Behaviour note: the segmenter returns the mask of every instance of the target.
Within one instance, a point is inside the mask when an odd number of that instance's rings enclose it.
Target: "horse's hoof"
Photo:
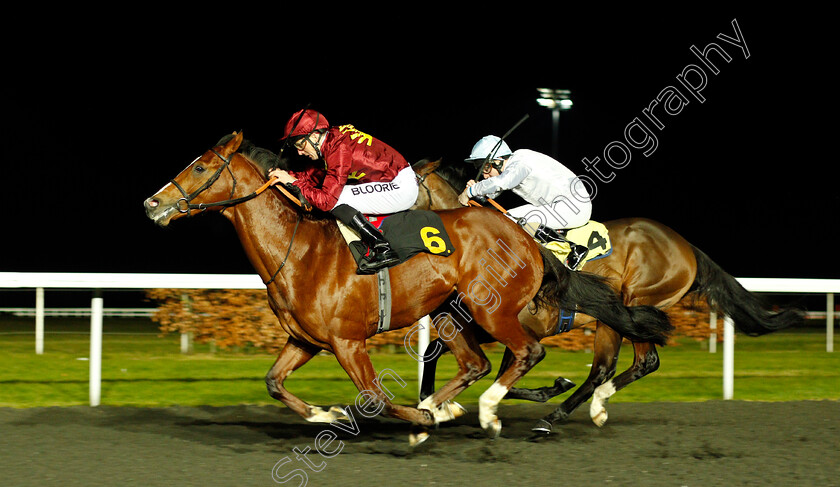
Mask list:
[[[601,427],[605,424],[608,418],[608,414],[605,408],[602,408],[600,412],[592,416],[592,420],[596,426]]]
[[[319,407],[313,405],[310,409],[310,415],[305,418],[308,422],[319,423],[333,423],[338,415],[342,415],[347,420],[344,410],[335,406],[331,407],[329,411],[325,411]]]
[[[496,418],[489,422],[484,428],[490,439],[495,439],[499,437],[502,428],[502,424],[500,419]]]
[[[445,405],[451,415],[453,419],[460,417],[464,415],[468,412],[466,408],[454,401],[448,401]]]
[[[540,419],[532,428],[533,432],[547,435],[551,433],[552,427],[551,423],[544,419]]]
[[[335,420],[349,420],[346,414],[345,410],[337,406],[333,406],[329,409],[329,413],[333,415]]]
[[[444,403],[433,408],[430,407],[432,403],[425,404],[421,402],[418,406],[418,409],[422,411],[427,412],[434,417],[435,424],[453,420],[464,415],[467,411],[465,408],[456,402],[452,401],[445,401]]]
[[[417,426],[417,428],[412,430],[409,436],[410,447],[415,447],[421,444],[427,440],[430,436],[428,430],[424,427]]]
[[[556,379],[555,383],[555,387],[560,391],[559,393],[561,394],[575,387],[576,385],[575,383],[565,378],[559,377],[561,378]]]

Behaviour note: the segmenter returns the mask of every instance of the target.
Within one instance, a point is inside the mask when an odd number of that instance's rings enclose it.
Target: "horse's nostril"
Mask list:
[[[150,198],[146,201],[147,206],[151,208],[156,208],[159,204],[158,200]]]

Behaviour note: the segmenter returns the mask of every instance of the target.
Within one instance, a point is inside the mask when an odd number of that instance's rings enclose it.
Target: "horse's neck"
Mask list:
[[[458,191],[454,188],[442,177],[435,173],[430,173],[427,178],[427,183],[431,186],[429,194],[430,200],[429,205],[437,209],[449,209],[458,208],[461,206],[458,200]]]
[[[276,189],[270,188],[254,198],[230,208],[225,213],[234,226],[245,251],[255,269],[265,282],[272,278],[282,263],[283,267],[279,274],[294,274],[313,270],[309,267],[316,264],[306,261],[312,253],[306,250],[311,246],[337,246],[343,243],[338,232],[331,229],[329,225],[336,226],[332,221],[314,221],[301,215],[291,202]],[[252,192],[264,182],[258,170],[248,163],[246,168],[237,167],[237,196],[243,196]]]

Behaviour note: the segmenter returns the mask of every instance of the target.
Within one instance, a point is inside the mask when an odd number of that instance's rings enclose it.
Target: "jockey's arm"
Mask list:
[[[303,195],[312,205],[324,211],[330,211],[335,205],[343,189],[347,182],[351,161],[337,158],[329,161],[328,168],[321,184],[312,184],[316,181],[299,179],[294,185],[300,187]]]
[[[268,173],[269,179],[273,178],[277,178],[279,180],[274,184],[280,184],[293,183],[298,179],[292,175],[288,172],[279,168],[275,168]]]
[[[511,159],[506,166],[504,172],[496,176],[485,179],[472,185],[468,184],[465,190],[467,198],[475,196],[486,196],[491,198],[495,198],[503,191],[512,189],[519,185],[530,172],[529,168],[523,164],[516,163],[515,159]]]

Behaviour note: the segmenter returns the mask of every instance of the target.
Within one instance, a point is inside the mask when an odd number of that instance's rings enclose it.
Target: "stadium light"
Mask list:
[[[561,111],[572,109],[573,103],[570,90],[560,89],[537,88],[539,96],[536,103],[552,110],[552,157],[558,159],[559,141],[559,119]]]

